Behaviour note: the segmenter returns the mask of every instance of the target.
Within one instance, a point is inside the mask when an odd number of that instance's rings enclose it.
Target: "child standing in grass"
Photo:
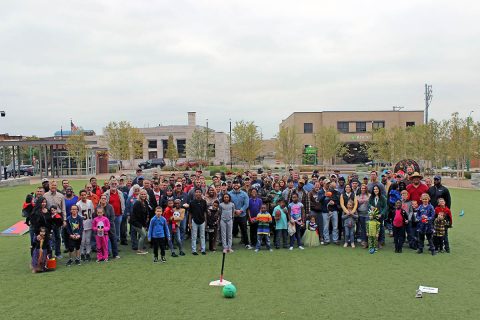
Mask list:
[[[67,219],[67,227],[66,225],[67,233],[67,245],[69,253],[69,259],[66,266],[71,266],[73,262],[73,259],[75,259],[75,264],[80,266],[80,249],[82,240],[83,228],[83,218],[79,214],[79,207],[76,205],[72,205],[70,210],[71,212],[70,216]]]
[[[274,218],[275,222],[275,235],[276,233],[275,242],[275,248],[280,250],[280,239],[282,239],[283,248],[288,248],[287,239],[288,234],[287,229],[287,217],[288,211],[285,200],[281,198],[277,201],[278,205],[274,209],[272,214]]]
[[[305,248],[302,246],[301,237],[301,230],[304,226],[305,209],[302,203],[299,201],[298,194],[294,192],[291,196],[292,201],[289,205],[289,220],[291,224],[295,226],[295,232],[290,237],[290,245],[289,250],[293,250],[294,242],[295,244],[295,239],[297,240],[298,248],[302,250]]]
[[[318,226],[314,215],[310,215],[309,219],[306,224],[306,230],[302,238],[302,240],[303,244],[307,247],[316,247],[320,245],[318,230]]]
[[[48,243],[48,239],[46,235],[46,227],[40,227],[39,234],[34,238],[32,246],[33,250],[31,265],[32,271],[33,273],[42,272],[46,270],[46,261],[48,253],[47,249],[49,245]]]
[[[259,212],[256,217],[256,220],[258,224],[257,233],[257,241],[255,251],[256,253],[260,250],[263,239],[265,239],[266,244],[268,251],[272,251],[270,243],[270,224],[272,220],[272,216],[270,214],[267,210],[267,204],[262,204]]]
[[[373,207],[369,210],[369,220],[367,223],[367,234],[369,250],[370,254],[375,254],[378,250],[378,237],[380,230],[380,223],[378,220],[378,214],[379,212],[377,208]]]
[[[395,208],[393,212],[393,223],[392,221],[393,228],[393,232],[395,247],[395,253],[402,253],[402,250],[405,239],[405,227],[408,223],[408,215],[402,207],[402,200],[397,200],[395,204]]]
[[[177,232],[179,232],[177,223],[174,219],[174,200],[172,199],[168,199],[167,202],[167,206],[163,211],[162,216],[166,219],[169,230],[172,235],[176,233]],[[173,242],[173,238],[172,240],[168,240],[168,245],[171,252],[171,256],[174,257],[178,257],[174,249]],[[180,251],[182,251],[182,248],[180,248]]]
[[[104,211],[103,207],[97,207],[97,215],[94,219],[92,225],[92,229],[95,235],[97,251],[97,263],[99,262],[108,261],[108,233],[110,229],[110,223],[109,219],[104,216]]]
[[[421,198],[422,204],[418,208],[416,216],[417,222],[418,240],[418,249],[417,253],[423,253],[425,237],[427,240],[429,245],[429,249],[432,255],[436,255],[435,249],[432,238],[434,229],[433,228],[433,224],[435,213],[433,206],[429,203],[430,199],[429,195],[426,193],[422,193]]]
[[[162,263],[166,262],[165,254],[165,250],[167,241],[170,241],[170,235],[167,221],[162,215],[162,208],[158,205],[155,210],[155,216],[151,219],[148,231],[148,240],[153,243],[154,255],[154,263],[158,263],[158,250],[160,246],[161,261]]]
[[[445,232],[448,226],[448,221],[445,217],[445,213],[441,211],[436,216],[436,217],[434,221],[434,235],[433,239],[436,252],[442,252],[443,254]]]
[[[444,218],[447,222],[444,233],[443,238],[443,246],[441,250],[444,248],[446,253],[450,253],[450,249],[448,237],[448,232],[449,230],[452,226],[452,215],[451,211],[446,205],[446,201],[442,198],[438,198],[438,205],[435,209],[435,219],[442,211],[444,214]]]
[[[358,219],[358,215],[356,211],[354,211],[354,201],[350,200],[348,200],[346,210],[347,208],[347,212],[343,212],[342,218],[345,232],[345,239],[344,248],[348,247],[348,243],[350,243],[351,247],[355,249],[354,232],[356,222]]]

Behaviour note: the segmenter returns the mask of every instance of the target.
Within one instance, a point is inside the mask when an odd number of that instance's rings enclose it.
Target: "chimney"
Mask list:
[[[196,126],[196,112],[188,112],[188,126]]]

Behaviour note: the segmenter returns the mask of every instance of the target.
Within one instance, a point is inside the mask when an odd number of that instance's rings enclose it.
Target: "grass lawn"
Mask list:
[[[55,272],[31,275],[29,268],[29,237],[0,237],[0,290],[1,296],[0,311],[3,319],[28,318],[55,318],[93,319],[103,317],[148,319],[153,318],[232,319],[275,318],[280,319],[317,318],[340,319],[407,319],[411,317],[427,319],[480,319],[480,281],[479,275],[480,257],[479,242],[480,218],[478,214],[480,191],[452,190],[454,219],[454,226],[450,234],[452,253],[433,256],[427,254],[419,255],[407,248],[403,254],[394,254],[391,237],[387,239],[387,248],[372,256],[366,250],[330,246],[290,252],[286,250],[253,252],[241,249],[227,256],[225,277],[237,286],[238,294],[234,300],[221,297],[221,289],[207,286],[209,282],[218,278],[221,261],[221,253],[168,259],[166,264],[152,264],[152,255],[138,256],[121,245],[121,259],[103,264],[89,263],[67,269],[63,258]],[[4,229],[21,219],[20,209],[26,193],[34,189],[33,186],[0,189],[0,229]],[[415,291],[419,285],[439,287],[439,295],[424,295],[423,299],[414,299]],[[73,181],[74,189],[78,191],[82,182]],[[466,210],[463,218],[457,217],[461,209]]]

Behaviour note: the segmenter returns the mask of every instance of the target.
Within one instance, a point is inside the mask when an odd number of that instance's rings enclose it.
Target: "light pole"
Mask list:
[[[229,122],[229,135],[230,139],[229,143],[230,153],[230,169],[233,170],[232,157],[232,121],[230,117]]]
[[[207,167],[209,164],[209,140],[208,142],[209,135],[208,118],[206,120],[206,155]]]

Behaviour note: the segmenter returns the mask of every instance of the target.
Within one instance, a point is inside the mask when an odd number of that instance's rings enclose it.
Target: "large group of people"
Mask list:
[[[59,189],[58,182],[42,179],[42,185],[24,201],[22,213],[30,227],[32,266],[34,272],[45,271],[47,256],[62,260],[62,242],[64,254],[68,253],[67,267],[94,259],[91,252],[96,252],[96,262],[119,259],[119,246],[130,246],[138,255],[144,255],[153,248],[153,262],[166,262],[166,249],[173,258],[184,256],[188,238],[192,255],[205,255],[220,248],[225,253],[233,253],[234,239],[240,236],[240,245],[257,252],[264,247],[270,251],[283,248],[290,250],[333,244],[354,248],[360,246],[372,254],[385,247],[385,237],[393,237],[394,251],[401,254],[404,245],[423,254],[425,238],[431,255],[451,251],[447,233],[452,226],[451,199],[448,188],[442,185],[440,176],[424,179],[419,173],[412,170],[393,172],[387,169],[381,172],[373,171],[361,179],[357,174],[341,174],[338,170],[322,176],[316,170],[309,174],[301,174],[291,169],[285,175],[260,170],[238,173],[228,172],[218,173],[207,180],[202,172],[161,174],[155,170],[148,180],[140,168],[132,180],[124,175],[118,177],[112,176],[101,187],[93,176],[82,190],[75,192],[67,179],[63,180]]]

